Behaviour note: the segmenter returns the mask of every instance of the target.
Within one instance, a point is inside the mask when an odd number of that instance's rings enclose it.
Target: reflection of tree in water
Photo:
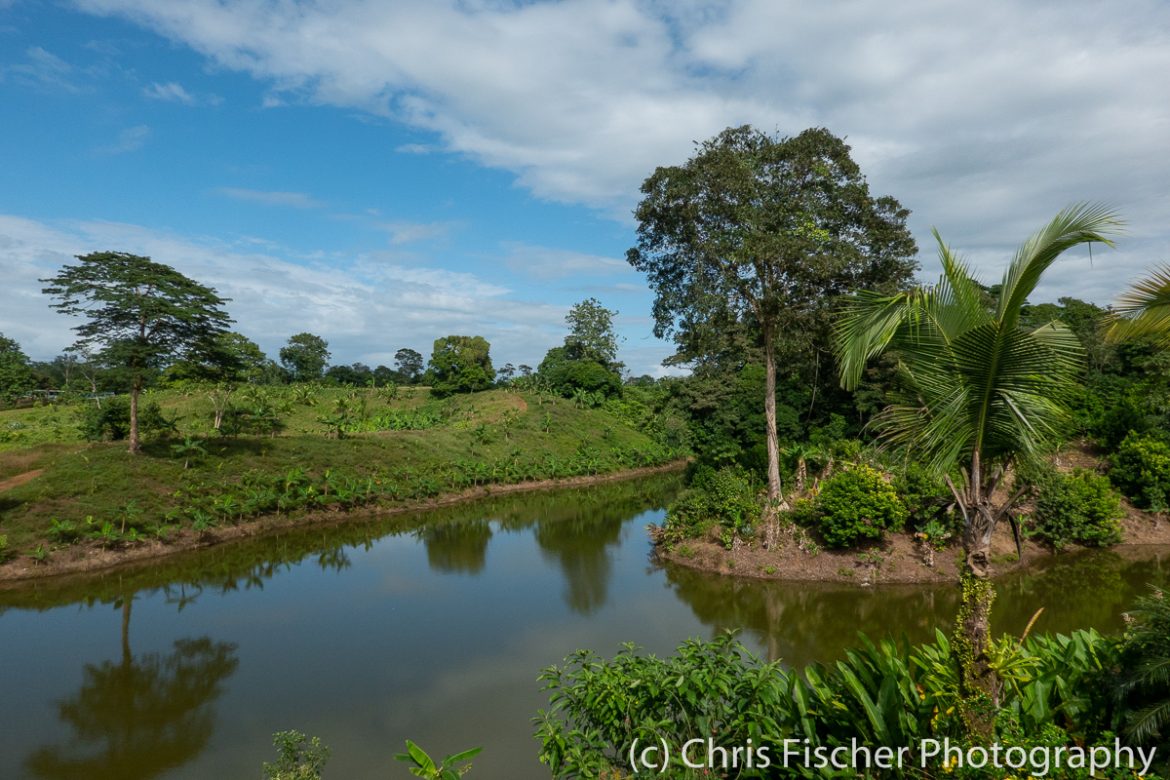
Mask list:
[[[950,633],[958,603],[958,585],[887,586],[865,589],[850,585],[749,580],[708,574],[667,564],[665,574],[673,590],[715,634],[727,629],[739,629],[761,646],[768,657],[796,665],[839,658],[843,650],[856,644],[859,630],[872,638],[908,639],[913,642],[931,641],[937,628]],[[1113,552],[1105,551],[1056,557],[1042,567],[1019,572],[996,581],[997,597],[992,614],[993,632],[1019,634],[1039,607],[1046,609],[1035,630],[1053,632],[1093,626],[1103,631],[1117,630],[1121,614],[1150,583],[1166,583],[1170,577],[1170,566],[1157,554],[1130,561]]]
[[[728,629],[739,629],[760,645],[768,658],[799,666],[815,660],[826,661],[841,655],[844,649],[856,644],[859,630],[874,638],[929,640],[936,626],[948,631],[957,603],[956,588],[886,587],[875,589],[820,583],[802,583],[750,580],[712,575],[676,566],[666,566],[665,571],[669,585],[703,623],[712,627],[712,636]]]
[[[492,535],[490,521],[483,519],[443,522],[421,528],[419,534],[426,547],[428,562],[432,569],[452,573],[476,574],[484,568],[487,547]]]
[[[622,527],[630,515],[607,506],[593,505],[566,508],[555,516],[537,520],[534,535],[544,558],[556,562],[566,577],[565,602],[573,610],[581,614],[590,614],[604,605],[607,597],[611,566],[609,547],[620,543]]]
[[[238,667],[234,645],[213,642],[208,637],[176,640],[171,654],[149,653],[134,657],[129,646],[130,598],[122,601],[122,659],[84,666],[84,682],[76,695],[58,703],[58,717],[74,730],[74,739],[68,746],[49,746],[38,749],[27,758],[26,767],[35,777],[98,780],[136,780],[156,777],[193,759],[205,748],[214,729],[214,712],[211,705],[222,692],[222,684]]]

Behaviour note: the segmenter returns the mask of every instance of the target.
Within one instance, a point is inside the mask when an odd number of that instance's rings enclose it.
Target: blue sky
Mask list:
[[[494,362],[535,363],[564,336],[563,317],[571,303],[592,296],[620,312],[621,356],[635,373],[656,373],[671,347],[651,336],[650,291],[622,259],[633,240],[638,185],[656,166],[684,162],[696,142],[742,122],[787,135],[818,124],[848,138],[876,193],[893,195],[911,210],[926,280],[938,273],[928,235],[934,225],[993,282],[1017,243],[1070,201],[1103,200],[1119,208],[1130,228],[1114,253],[1069,257],[1050,277],[1042,297],[1070,294],[1105,303],[1147,266],[1170,259],[1170,8],[1161,2],[1136,2],[1111,10],[1094,3],[920,2],[810,4],[769,0],[701,3],[568,0],[558,3],[220,0],[0,0],[0,329],[36,358],[50,358],[70,343],[69,320],[49,310],[36,282],[81,252],[110,249],[149,254],[230,296],[237,327],[273,356],[289,335],[306,329],[327,338],[336,362],[390,363],[399,346],[429,354],[433,338],[454,333],[484,335],[492,342]]]

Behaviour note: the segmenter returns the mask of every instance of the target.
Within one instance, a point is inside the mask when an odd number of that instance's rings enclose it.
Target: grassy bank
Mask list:
[[[268,433],[222,436],[210,429],[214,403],[209,394],[169,392],[152,395],[174,430],[148,443],[139,457],[128,454],[123,442],[81,442],[76,422],[85,407],[14,410],[0,413],[0,430],[16,432],[0,451],[0,533],[5,539],[6,568],[44,563],[97,550],[121,551],[147,544],[169,544],[263,518],[274,523],[302,523],[309,517],[364,506],[402,506],[485,486],[603,474],[665,463],[681,455],[654,435],[654,420],[637,409],[622,412],[583,408],[568,400],[543,395],[493,391],[435,401],[419,388],[389,393],[371,390],[283,388],[252,400],[257,417],[277,420]]]

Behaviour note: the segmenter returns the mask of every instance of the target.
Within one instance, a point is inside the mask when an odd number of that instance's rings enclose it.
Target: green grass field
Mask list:
[[[478,486],[598,474],[663,463],[683,455],[655,434],[662,429],[648,412],[615,414],[603,409],[580,408],[568,399],[498,390],[438,400],[422,388],[385,389],[265,388],[251,400],[241,393],[234,401],[240,408],[263,407],[261,417],[278,421],[276,432],[225,436],[212,429],[213,405],[207,392],[168,391],[146,394],[175,425],[170,433],[147,440],[140,456],[129,455],[124,441],[86,442],[77,429],[84,405],[58,406],[0,411],[0,482],[10,484],[0,491],[0,556],[50,559],[60,549],[79,544],[120,548],[149,539],[167,540],[180,533],[200,532],[261,517],[294,521],[313,511],[337,511],[363,506],[412,503]]]

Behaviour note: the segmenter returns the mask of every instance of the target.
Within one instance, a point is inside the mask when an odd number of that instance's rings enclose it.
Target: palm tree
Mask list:
[[[1014,463],[1037,460],[1061,435],[1068,415],[1065,401],[1075,389],[1083,350],[1074,334],[1056,321],[1029,330],[1020,324],[1020,310],[1048,267],[1068,248],[1093,241],[1112,245],[1107,236],[1121,226],[1115,214],[1104,207],[1080,204],[1066,209],[1019,248],[991,301],[963,262],[936,232],[943,273],[939,283],[890,296],[864,292],[847,301],[835,335],[843,387],[856,388],[868,360],[889,349],[896,355],[906,391],[872,421],[887,444],[906,450],[944,478],[962,514],[965,563],[962,579],[963,598],[954,636],[965,722],[973,737],[990,738],[1000,682],[989,662],[990,608],[995,593],[990,582],[990,544],[998,522],[1008,515],[1019,545],[1018,529],[1008,513],[1023,493],[1021,487],[1004,500],[999,490]]]
[[[1122,294],[1113,310],[1113,314],[1106,336],[1107,341],[1116,342],[1147,336],[1159,337],[1164,346],[1170,347],[1170,265],[1153,268],[1148,277],[1135,283],[1131,289]]]

